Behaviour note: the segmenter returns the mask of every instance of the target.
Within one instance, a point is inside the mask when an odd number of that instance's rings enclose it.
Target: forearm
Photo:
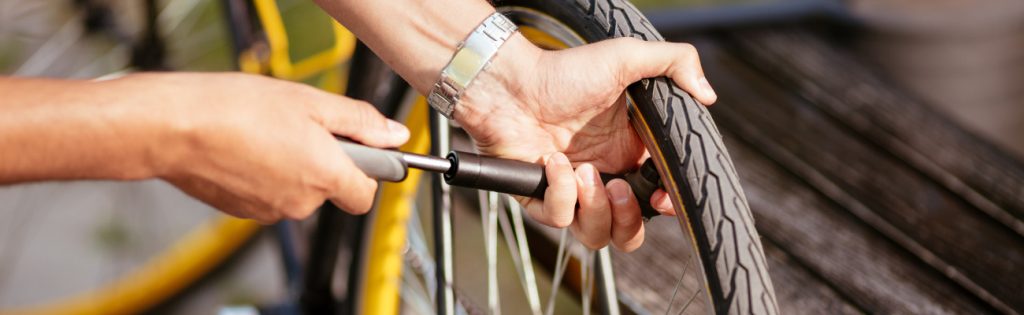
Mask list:
[[[437,80],[441,70],[453,56],[457,45],[462,40],[488,16],[496,10],[484,0],[427,1],[409,0],[384,1],[338,0],[315,0],[318,4],[353,32],[400,75],[421,93],[427,94]],[[525,57],[540,51],[517,33],[497,54],[506,59],[514,57]],[[488,70],[503,75],[510,70],[493,64]]]
[[[46,180],[93,179],[137,179],[154,176],[155,168],[150,149],[159,138],[152,114],[139,106],[128,106],[132,100],[141,96],[142,90],[116,87],[124,82],[108,81],[104,82],[40,79],[0,78],[0,141],[0,184]]]
[[[401,76],[423,95],[427,95],[439,78],[441,70],[451,59],[459,42],[463,40],[488,16],[496,10],[484,0],[427,1],[409,0],[382,1],[338,0],[315,0],[318,4],[353,32]],[[534,81],[532,70],[542,51],[517,32],[505,42],[491,62],[468,87],[454,113],[454,117],[472,133],[478,130],[477,126],[485,123],[489,115],[507,111],[518,111],[514,98],[524,94],[518,88],[524,82]]]
[[[341,0],[315,0],[319,5],[353,32],[420,92],[427,92],[436,80],[441,69],[452,56],[458,42],[464,39],[472,29],[495,10],[484,0],[430,1],[408,0],[386,1]]]

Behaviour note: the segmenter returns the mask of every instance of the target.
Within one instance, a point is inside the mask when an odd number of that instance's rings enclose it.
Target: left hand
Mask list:
[[[485,154],[545,164],[549,186],[544,200],[520,198],[529,215],[540,222],[555,227],[569,227],[579,241],[592,249],[601,248],[610,242],[622,251],[633,251],[643,242],[643,226],[638,205],[628,185],[623,180],[615,180],[603,185],[596,172],[621,173],[636,168],[649,154],[630,124],[623,92],[628,85],[645,78],[667,76],[703,104],[713,104],[717,97],[704,77],[695,48],[691,45],[682,43],[648,42],[630,38],[613,39],[560,51],[543,51],[518,34],[508,41],[485,71],[481,73],[467,91],[455,113],[455,118],[475,140],[478,147]],[[674,215],[674,211],[665,191],[659,191],[649,200],[662,214]]]

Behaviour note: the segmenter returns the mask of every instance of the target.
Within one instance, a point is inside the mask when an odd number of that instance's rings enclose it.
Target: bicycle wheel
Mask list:
[[[652,278],[679,278],[671,292],[653,290],[656,297],[622,297],[620,302],[636,313],[663,312],[667,313],[776,314],[777,308],[761,245],[750,210],[718,131],[707,110],[666,78],[644,80],[629,87],[630,113],[634,126],[645,142],[676,208],[679,232],[671,233],[672,240],[690,243],[692,262],[658,262],[654,264],[677,264],[682,274],[666,275],[653,268],[642,275]],[[514,21],[527,39],[546,49],[559,49],[616,37],[630,36],[646,40],[663,40],[638,10],[626,1],[568,1],[512,0],[496,2],[497,7]],[[387,224],[375,223],[372,232],[388,242],[367,238],[369,255],[364,262],[388,261],[379,273],[371,270],[360,277],[379,280],[375,283],[366,282],[360,289],[378,298],[361,300],[364,306],[387,306],[385,313],[397,312],[398,291],[402,292],[401,300],[417,312],[429,312],[432,308],[423,304],[442,295],[443,285],[432,286],[442,281],[450,281],[453,272],[458,282],[465,270],[443,270],[445,264],[441,258],[432,264],[426,240],[414,238],[401,245],[394,243],[394,235],[416,236],[416,224],[411,224],[407,234],[406,222],[393,220]],[[451,306],[436,308],[445,312],[462,309],[500,311],[490,299],[488,282],[486,303],[465,303],[467,296],[483,294],[455,286],[454,298],[435,300]],[[425,284],[412,285],[393,262],[400,257],[420,271]],[[488,233],[496,233],[494,213],[481,211],[485,242],[490,246],[496,242]],[[569,255],[563,256],[561,243],[558,258],[554,264],[555,281],[565,275]],[[425,299],[408,299],[409,293],[416,289],[424,290]],[[680,283],[692,283],[692,295],[679,293]],[[656,218],[648,228],[661,227],[669,218]],[[509,252],[515,253],[519,246],[507,237]],[[514,223],[503,223],[502,230],[519,230]],[[553,309],[550,305],[544,308],[530,307],[535,314]],[[530,300],[537,300],[537,283],[532,288]],[[685,273],[690,264],[700,267],[698,272]],[[584,297],[582,310],[587,311],[588,299]],[[488,247],[488,256],[494,256],[494,250]],[[421,288],[399,287],[398,283]],[[461,225],[455,231],[465,231],[465,227]],[[677,296],[684,297],[677,305]],[[583,265],[588,259],[578,259]]]
[[[652,78],[628,86],[632,123],[648,148],[675,207],[683,233],[690,236],[701,270],[708,305],[717,314],[773,314],[778,312],[762,249],[746,199],[740,186],[738,177],[717,129],[706,109],[666,78]],[[593,42],[616,37],[633,37],[650,41],[662,41],[662,37],[633,5],[624,0],[556,1],[511,0],[496,2],[497,7],[519,25],[523,33],[540,45],[563,44],[574,46],[581,42]]]

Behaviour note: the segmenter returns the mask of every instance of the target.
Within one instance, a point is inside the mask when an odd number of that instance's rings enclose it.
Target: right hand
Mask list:
[[[637,200],[624,180],[614,180],[604,185],[597,172],[622,173],[639,167],[648,155],[646,148],[629,121],[624,90],[631,84],[645,78],[667,76],[703,104],[715,103],[717,96],[704,77],[696,50],[690,44],[644,41],[633,38],[617,38],[557,51],[545,51],[533,45],[524,36],[514,34],[468,90],[455,113],[456,118],[474,140],[482,153],[530,162],[545,162],[548,185],[544,199],[519,198],[533,220],[555,227],[568,227],[582,244],[592,249],[599,249],[609,243],[626,252],[637,249],[644,240],[644,229],[639,202],[650,202],[661,214],[674,215],[671,202],[663,190],[656,191],[650,200]]]
[[[344,136],[364,144],[377,147],[396,147],[408,140],[409,132],[402,124],[387,119],[368,103],[333,95],[304,85],[252,75],[229,73],[211,74],[176,73],[135,75],[119,80],[127,84],[140,84],[136,88],[153,89],[151,109],[169,123],[167,143],[157,144],[150,156],[162,166],[157,175],[190,195],[228,214],[269,223],[285,218],[300,219],[308,216],[327,198],[349,213],[360,214],[369,210],[376,190],[376,181],[363,174],[344,153],[334,135]]]

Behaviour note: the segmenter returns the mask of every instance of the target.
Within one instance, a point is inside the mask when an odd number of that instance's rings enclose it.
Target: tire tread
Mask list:
[[[778,314],[777,302],[767,269],[763,248],[755,228],[752,215],[735,169],[716,125],[705,108],[666,78],[646,79],[638,85],[658,108],[654,112],[660,124],[651,126],[663,129],[662,134],[669,135],[661,145],[672,145],[680,155],[679,163],[686,186],[679,191],[692,193],[686,207],[696,221],[712,223],[703,226],[703,231],[694,231],[705,235],[709,252],[702,260],[711,267],[717,278],[708,281],[718,281],[722,292],[711,292],[717,314]],[[644,40],[663,41],[663,38],[631,3],[620,0],[578,0],[576,4],[581,13],[591,15],[610,38],[628,36]]]

